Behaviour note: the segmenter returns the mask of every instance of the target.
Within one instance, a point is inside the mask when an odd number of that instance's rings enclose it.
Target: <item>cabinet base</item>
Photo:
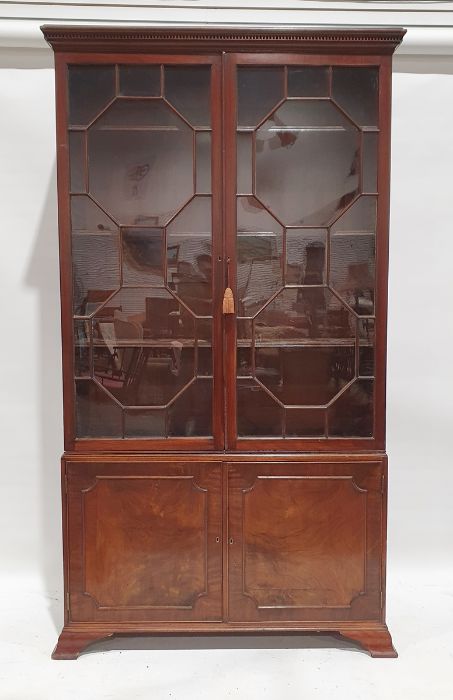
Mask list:
[[[116,637],[125,636],[177,635],[184,636],[190,635],[259,634],[307,634],[320,633],[337,635],[356,642],[374,658],[396,658],[398,655],[392,644],[392,638],[385,624],[375,624],[366,626],[339,624],[329,626],[325,623],[321,626],[260,627],[247,626],[243,624],[215,623],[201,623],[197,625],[191,625],[189,629],[179,627],[171,630],[161,627],[145,628],[141,626],[124,628],[79,623],[64,628],[60,635],[56,646],[52,654],[52,659],[59,660],[74,660],[92,644]]]

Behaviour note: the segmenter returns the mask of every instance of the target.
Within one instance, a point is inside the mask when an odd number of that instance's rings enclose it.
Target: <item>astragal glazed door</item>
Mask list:
[[[66,430],[88,448],[107,444],[117,449],[300,449],[376,446],[382,436],[378,413],[383,407],[383,370],[375,337],[375,324],[385,312],[385,295],[380,299],[376,269],[376,249],[385,255],[386,235],[380,232],[378,177],[382,113],[377,60],[288,55],[231,54],[224,59],[214,56],[148,56],[87,64],[83,58],[68,67],[67,95],[70,184],[70,210],[67,223],[72,258],[73,370],[64,387],[74,400],[73,425]]]

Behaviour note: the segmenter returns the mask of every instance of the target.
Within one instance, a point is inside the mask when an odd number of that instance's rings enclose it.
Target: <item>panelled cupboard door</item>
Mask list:
[[[228,468],[229,616],[230,621],[257,622],[272,622],[379,620],[381,615],[381,566],[383,517],[382,466],[381,462],[353,463],[283,463],[230,464]]]
[[[221,621],[222,561],[221,468],[219,463],[80,463],[71,463],[67,463],[67,550],[69,558],[69,596],[70,620],[76,622],[90,621],[105,622],[140,621]]]

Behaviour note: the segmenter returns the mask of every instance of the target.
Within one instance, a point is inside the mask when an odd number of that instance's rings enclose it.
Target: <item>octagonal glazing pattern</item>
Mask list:
[[[275,91],[273,102],[267,98],[267,109],[245,118],[248,104],[264,102],[252,80],[259,68],[242,67],[238,78],[237,167],[237,244],[238,266],[237,283],[238,315],[237,394],[238,436],[243,437],[371,437],[373,433],[374,395],[375,242],[377,213],[378,73],[373,67],[292,66],[268,67],[283,79],[283,91]],[[240,249],[244,229],[244,203],[253,211],[266,212],[269,233],[273,227],[279,265],[268,266],[260,286],[261,299],[246,307]],[[270,419],[260,424],[261,408]],[[253,256],[249,255],[248,267],[253,268]],[[246,98],[243,86],[248,85]]]
[[[355,125],[343,115],[332,102],[325,100],[292,99],[284,102],[256,132],[255,148],[256,168],[256,195],[285,225],[300,226],[325,226],[352,201],[359,191],[359,132]]]
[[[127,65],[69,66],[69,126],[72,248],[74,299],[74,356],[76,413],[76,437],[142,438],[212,436],[212,275],[210,66]]]

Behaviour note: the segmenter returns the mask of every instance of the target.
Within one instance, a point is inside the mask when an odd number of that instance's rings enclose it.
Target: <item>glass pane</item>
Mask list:
[[[194,378],[194,362],[195,352],[193,342],[191,347],[184,346],[182,342],[167,340],[151,340],[139,346],[132,345],[141,339],[125,338],[126,330],[122,328],[120,332],[124,336],[117,340],[112,339],[105,347],[104,357],[98,357],[94,363],[94,375],[100,384],[124,406],[164,406]],[[113,323],[117,324],[117,316]]]
[[[376,229],[376,197],[372,196],[362,196],[355,201],[335,223],[331,229],[332,234],[347,233],[363,233],[374,234]]]
[[[73,284],[73,299],[74,313],[78,315],[89,315],[120,285],[119,246],[118,236],[106,234],[94,234],[86,235],[74,234],[72,238]]]
[[[122,437],[122,410],[106,392],[94,382],[90,380],[76,380],[75,384],[76,390],[76,436],[81,438],[94,437]]]
[[[74,373],[76,377],[89,377],[91,374],[90,349],[90,321],[86,320],[74,322]]]
[[[275,346],[276,339],[288,346],[303,339],[341,338],[346,339],[355,337],[356,323],[354,315],[350,313],[332,292],[326,288],[286,288],[256,316],[255,329],[256,341]]]
[[[126,96],[156,96],[160,95],[160,75],[161,71],[160,66],[124,65],[119,67],[119,94]]]
[[[252,127],[257,125],[284,96],[284,68],[280,67],[264,67],[256,68],[238,67],[238,127]]]
[[[287,285],[316,285],[325,283],[326,279],[326,253],[327,231],[324,229],[287,229],[286,234],[286,255],[287,259],[285,280]]]
[[[363,136],[362,173],[362,190],[365,192],[377,192],[377,167],[378,141],[379,135],[376,133],[369,133],[365,132]]]
[[[115,103],[90,131],[88,139],[90,191],[103,208],[123,225],[162,226],[189,200],[193,193],[193,131],[161,100],[124,100]]]
[[[105,129],[122,128],[142,128],[146,130],[171,131],[177,131],[182,128],[186,127],[185,122],[162,100],[121,99],[114,102],[102,115],[96,122],[92,128],[95,131],[100,131]]]
[[[329,69],[324,66],[305,66],[301,67],[288,67],[288,95],[294,97],[316,97],[329,96]]]
[[[371,380],[360,379],[355,381],[335,402],[329,410],[329,436],[352,437],[371,437],[373,433],[373,398],[374,382]]]
[[[119,230],[115,223],[87,196],[71,196],[71,224],[73,233],[92,233],[96,234],[105,233],[118,233]]]
[[[170,287],[181,300],[191,309],[194,314],[205,316],[212,313],[212,271],[211,240],[207,238],[168,236],[169,254],[173,260],[176,249],[177,263],[173,266],[168,259],[168,282]]]
[[[212,314],[212,266],[211,203],[209,197],[195,197],[170,224],[167,229],[167,273],[169,286],[182,301],[197,315],[208,316]]]
[[[253,190],[252,177],[252,172],[253,158],[252,154],[253,150],[253,137],[252,133],[242,132],[237,132],[237,192],[240,194],[252,194]]]
[[[193,127],[209,127],[211,122],[210,88],[211,70],[210,66],[165,66],[165,73],[164,94],[166,98],[182,115]]]
[[[322,437],[325,433],[324,429],[325,421],[324,415],[325,411],[321,409],[320,410],[302,409],[286,409],[285,420],[286,418],[286,428],[285,433],[287,437]]]
[[[305,405],[309,406],[327,404],[354,376],[355,353],[354,342],[352,339],[347,346],[289,347],[257,347],[255,351],[256,376],[271,392],[278,400],[286,405]]]
[[[238,197],[237,212],[237,282],[238,314],[248,316],[257,312],[263,305],[282,285],[282,268],[283,228],[264,208],[254,197]]]
[[[331,285],[346,303],[360,315],[374,315],[374,283],[375,240],[374,235],[352,234],[354,235],[340,234],[331,236],[331,246],[330,279]]]
[[[100,346],[109,348],[113,354],[116,342],[128,346],[132,344],[166,347],[171,340],[180,340],[184,346],[194,346],[194,321],[192,315],[164,288],[123,288],[110,298],[107,306],[97,311],[94,317],[94,332],[95,342]]]
[[[237,376],[252,376],[253,371],[252,368],[252,349],[250,344],[244,344],[243,346],[239,340],[237,354]]]
[[[85,179],[86,155],[85,152],[85,132],[69,132],[69,139],[70,161],[70,188],[71,192],[86,192]]]
[[[196,193],[211,193],[211,136],[210,132],[200,132],[195,135],[196,141]]]
[[[154,409],[149,410],[124,410],[124,436],[127,438],[133,438],[166,437],[166,409]]]
[[[122,246],[123,286],[152,285],[163,285],[164,277],[164,233],[162,229],[148,228],[124,228],[122,232]]]
[[[211,196],[195,196],[177,215],[170,223],[167,228],[168,235],[176,235],[180,237],[186,236],[191,237],[195,236],[197,237],[204,236],[210,238],[212,229],[211,218]]]
[[[212,435],[212,379],[199,378],[189,387],[171,405],[168,410],[169,420],[169,436],[180,436],[184,437],[201,436],[207,436]]]
[[[358,376],[374,376],[375,370],[375,323],[374,319],[366,319],[358,319],[359,351],[359,363]]]
[[[166,437],[166,409],[152,409],[148,410],[124,410],[124,436],[127,438],[141,438]]]
[[[360,168],[360,145],[359,132],[330,102],[319,100],[292,100],[284,103],[257,131],[256,144],[256,192],[261,201],[286,225],[324,226],[350,203],[358,193]]]
[[[212,376],[213,371],[212,360],[212,318],[201,318],[196,320],[197,350],[198,348],[197,376]]]
[[[332,96],[349,115],[355,123],[361,126],[378,126],[378,68],[370,67],[334,67],[332,81]]]
[[[68,67],[69,115],[69,125],[87,126],[115,96],[115,66],[77,66],[73,65]]]
[[[245,379],[239,378],[237,381],[237,402],[238,414],[237,418],[238,432],[238,436],[281,436],[283,428],[283,409],[252,379]]]

